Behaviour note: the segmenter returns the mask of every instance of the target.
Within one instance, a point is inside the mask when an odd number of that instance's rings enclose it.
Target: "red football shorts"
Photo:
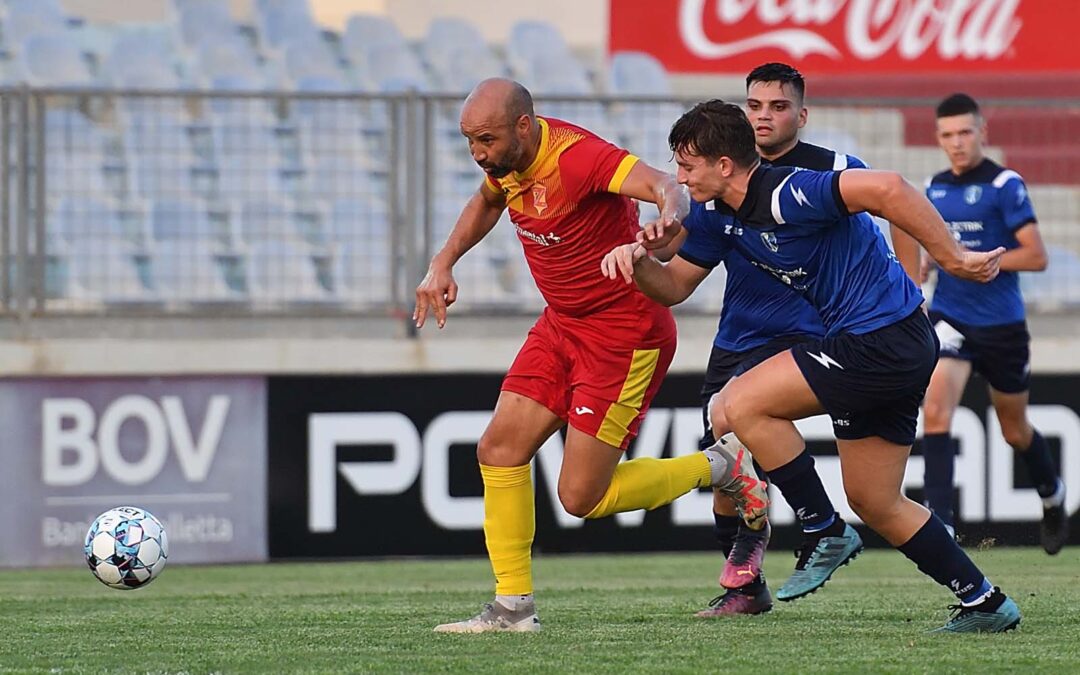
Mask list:
[[[676,329],[674,319],[668,309],[635,294],[635,301],[582,317],[566,317],[547,307],[533,327],[503,381],[502,390],[519,394],[540,403],[575,428],[623,450],[634,437],[669,367],[676,348]]]

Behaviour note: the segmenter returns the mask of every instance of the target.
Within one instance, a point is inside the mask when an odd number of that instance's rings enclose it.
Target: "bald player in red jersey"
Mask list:
[[[605,278],[596,271],[611,246],[632,242],[639,228],[634,198],[655,203],[661,208],[657,229],[681,220],[689,210],[688,195],[673,177],[649,166],[631,154],[568,122],[535,116],[530,93],[517,82],[498,78],[480,82],[464,103],[460,125],[474,159],[486,173],[482,187],[470,198],[443,248],[437,253],[416,292],[415,325],[422,327],[430,310],[441,328],[459,291],[452,275],[453,264],[492,229],[508,207],[532,273],[547,304],[506,375],[493,417],[479,442],[477,455],[484,486],[485,540],[496,581],[495,597],[476,617],[435,627],[438,632],[536,631],[540,626],[533,597],[530,553],[535,531],[531,460],[543,443],[561,428],[568,426],[557,491],[567,512],[583,518],[599,518],[622,511],[657,508],[694,489],[715,485],[735,497],[754,526],[763,518],[767,497],[747,454],[719,445],[699,453],[670,459],[639,458],[620,463],[672,359],[676,344],[676,327],[669,310],[648,299],[634,286]]]

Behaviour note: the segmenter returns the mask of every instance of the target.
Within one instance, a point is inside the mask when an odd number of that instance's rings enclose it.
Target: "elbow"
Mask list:
[[[1048,256],[1045,250],[1041,250],[1034,258],[1032,267],[1032,271],[1040,272],[1044,271],[1048,268],[1049,262]]]
[[[909,190],[913,189],[908,182],[904,179],[902,175],[896,172],[887,172],[881,183],[881,190],[882,204],[890,204],[897,200]]]

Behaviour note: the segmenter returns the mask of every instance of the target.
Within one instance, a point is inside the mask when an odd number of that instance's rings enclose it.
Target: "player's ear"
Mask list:
[[[533,124],[533,119],[527,114],[522,114],[516,119],[515,128],[519,134],[526,135],[530,132]]]
[[[808,118],[808,110],[804,105],[800,110],[798,118],[798,128],[800,129],[804,128],[807,122]]]

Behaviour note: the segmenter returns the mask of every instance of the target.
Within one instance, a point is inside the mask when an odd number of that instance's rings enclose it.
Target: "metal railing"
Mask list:
[[[0,91],[0,313],[11,319],[67,315],[319,315],[406,316],[411,308],[413,287],[482,176],[469,156],[456,124],[461,95],[423,94],[377,95],[8,89]],[[989,152],[1025,174],[1051,253],[1051,272],[1024,281],[1033,310],[1051,311],[1080,305],[1080,146],[1063,147],[1053,129],[1068,129],[1080,102],[1054,109],[1014,100],[997,107],[1005,144]],[[946,163],[926,132],[931,100],[814,101],[805,138],[865,158],[873,167],[899,170],[917,184]],[[633,151],[654,165],[668,168],[667,129],[689,102],[650,98],[581,97],[538,100],[538,113],[569,119]],[[461,313],[534,312],[542,304],[520,252],[512,226],[503,222],[457,265]],[[720,308],[722,273],[713,275],[684,310],[713,313]]]

